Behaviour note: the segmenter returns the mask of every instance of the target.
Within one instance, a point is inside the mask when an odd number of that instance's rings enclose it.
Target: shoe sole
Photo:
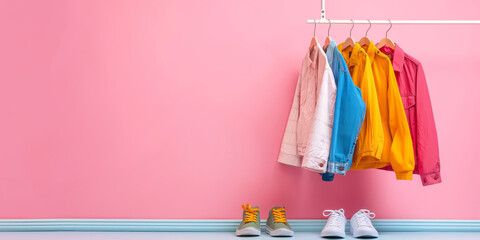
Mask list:
[[[357,234],[353,231],[352,230],[350,231],[352,235],[356,238],[378,238],[379,236],[378,231],[377,233],[365,234]]]
[[[346,235],[345,231],[341,232],[328,232],[328,231],[326,232],[322,231],[321,233],[321,237],[330,237],[345,238],[346,236]]]
[[[238,229],[236,231],[236,236],[260,236],[261,232],[260,229],[258,229],[251,227],[246,227],[248,228]]]
[[[287,229],[283,228],[278,229],[274,230],[273,230],[268,226],[266,226],[265,230],[267,231],[265,232],[271,236],[277,237],[292,237],[294,235],[294,231],[292,230]]]

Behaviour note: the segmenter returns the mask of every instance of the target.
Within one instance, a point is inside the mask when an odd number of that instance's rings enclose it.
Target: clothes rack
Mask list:
[[[480,20],[391,20],[391,24],[476,24],[480,24]],[[307,22],[309,24],[314,24],[315,22],[318,24],[329,24],[331,21],[331,24],[352,24],[352,21],[356,24],[386,24],[390,24],[390,20],[370,20],[370,23],[369,20],[332,20],[322,19],[308,19]]]
[[[308,19],[307,24],[347,24],[353,24],[351,23],[358,24],[426,24],[424,25],[431,24],[480,24],[480,20],[330,20],[326,19],[325,0],[321,0],[321,19]]]

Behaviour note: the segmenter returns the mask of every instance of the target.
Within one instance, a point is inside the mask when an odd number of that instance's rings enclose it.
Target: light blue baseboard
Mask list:
[[[203,219],[193,220],[183,219],[179,220],[163,219],[159,220],[151,219],[0,219],[0,231],[234,231],[241,220],[217,220]],[[378,231],[415,231],[419,232],[428,231],[445,231],[449,232],[468,231],[480,231],[480,220],[414,220],[404,219],[400,220],[390,219],[379,219],[372,222]],[[289,222],[294,231],[321,231],[326,221],[324,220],[309,220],[291,219]],[[262,229],[266,223],[262,220]]]

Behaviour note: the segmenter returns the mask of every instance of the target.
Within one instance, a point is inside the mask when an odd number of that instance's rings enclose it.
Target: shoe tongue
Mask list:
[[[273,207],[270,211],[270,213],[274,214],[273,213],[275,209],[276,211],[274,212],[277,212],[278,209],[283,209],[283,207],[281,207],[275,206],[277,207]],[[280,212],[285,212],[281,210],[280,210]]]
[[[367,214],[371,212],[367,209],[361,209],[356,213],[362,213]]]

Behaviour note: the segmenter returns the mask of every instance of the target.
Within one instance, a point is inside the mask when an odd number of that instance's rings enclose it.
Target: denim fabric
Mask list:
[[[345,175],[352,164],[352,159],[357,139],[365,117],[366,105],[362,98],[361,91],[353,82],[349,72],[348,67],[342,55],[338,49],[335,42],[331,40],[326,52],[328,62],[332,69],[337,89],[334,117],[330,150],[326,173],[322,174],[323,181],[332,181],[335,174]]]

